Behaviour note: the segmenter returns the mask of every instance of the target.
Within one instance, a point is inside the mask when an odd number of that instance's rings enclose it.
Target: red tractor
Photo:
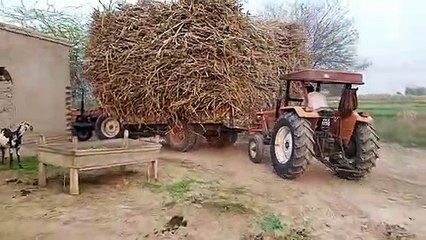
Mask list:
[[[357,73],[315,70],[305,70],[284,75],[282,79],[283,83],[273,107],[267,110],[258,112],[255,119],[249,128],[250,138],[248,148],[249,157],[253,163],[262,163],[265,145],[269,145],[272,165],[276,173],[282,178],[291,179],[297,178],[305,172],[310,161],[318,159],[333,171],[339,177],[349,179],[361,179],[375,166],[379,148],[379,138],[372,124],[374,120],[366,113],[356,111],[358,104],[356,89],[351,86],[363,84],[362,75]],[[342,86],[342,95],[338,106],[334,107],[329,106],[325,96],[321,91],[321,86],[331,84]],[[291,84],[298,84],[302,86],[303,92],[300,97],[290,96]],[[283,85],[285,85],[285,96],[282,98],[283,90]]]
[[[100,107],[92,110],[85,110],[84,95],[81,97],[80,109],[71,109],[71,113],[72,129],[73,135],[77,137],[79,141],[86,141],[90,139],[95,131],[97,138],[101,140],[119,138],[123,137],[124,129],[118,120],[112,117],[108,117]]]

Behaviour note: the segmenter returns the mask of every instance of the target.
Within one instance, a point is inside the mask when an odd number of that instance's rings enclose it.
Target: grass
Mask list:
[[[23,168],[18,168],[17,161],[15,157],[12,168],[9,168],[9,164],[8,163],[4,165],[0,165],[0,171],[7,171],[11,170],[19,172],[18,173],[18,177],[20,181],[25,183],[29,183],[33,182],[38,173],[38,166],[39,162],[37,156],[25,156],[21,158],[21,164]],[[51,165],[47,165],[47,169],[48,171],[61,169],[59,168]]]
[[[426,96],[417,96],[385,95],[358,95],[359,102],[358,111],[368,112],[375,120],[374,124],[382,142],[391,142],[400,144],[404,146],[415,147],[426,147]],[[407,118],[400,114],[405,112],[415,112],[418,116],[414,119]],[[332,106],[336,107],[339,99],[335,98],[329,100]]]
[[[265,234],[272,234],[272,240],[308,240],[312,239],[309,231],[304,228],[300,229],[291,228],[284,223],[281,219],[281,217],[275,214],[269,213],[265,215],[257,222],[259,226]]]
[[[268,232],[281,231],[285,230],[286,225],[282,222],[280,217],[274,214],[268,214],[264,216],[263,216],[261,220],[259,221],[258,222],[259,227],[263,230],[261,231]]]
[[[12,169],[27,174],[36,174],[38,171],[38,164],[39,162],[37,156],[25,156],[21,158],[21,164],[23,168],[19,169],[17,164],[18,164],[17,160],[18,159],[14,158]],[[0,165],[0,171],[3,170],[10,170],[8,163],[4,164],[6,165]],[[47,165],[48,170],[59,169],[56,167],[51,165]]]
[[[173,202],[181,202],[185,201],[187,197],[187,193],[189,193],[193,184],[199,182],[194,179],[190,178],[183,178],[183,179],[169,183],[162,184],[154,183],[145,183],[145,186],[149,188],[152,192],[159,193],[164,192],[168,193],[170,197],[171,197]]]
[[[417,147],[426,147],[426,103],[363,103],[361,102],[359,106],[359,111],[367,111],[375,120],[375,126],[381,139],[381,141],[398,143],[404,146]],[[399,114],[404,112],[415,112],[417,115],[415,119],[405,118]]]
[[[179,203],[186,203],[195,204],[204,208],[211,210],[216,213],[254,214],[256,211],[252,208],[248,206],[239,199],[247,193],[247,189],[243,187],[221,188],[219,184],[214,185],[215,182],[208,182],[200,181],[189,177],[185,177],[177,181],[162,183],[145,183],[145,187],[149,188],[153,193],[166,193],[171,199],[165,203],[165,207],[172,207]]]
[[[244,203],[236,201],[228,200],[222,199],[224,200],[210,200],[204,201],[201,205],[206,208],[213,210],[220,213],[227,213],[246,214],[252,214],[256,212],[251,208],[245,205]]]

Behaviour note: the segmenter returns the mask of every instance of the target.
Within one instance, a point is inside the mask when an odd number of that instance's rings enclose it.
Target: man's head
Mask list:
[[[314,92],[314,88],[315,89],[312,83],[306,83],[306,88],[308,93]]]

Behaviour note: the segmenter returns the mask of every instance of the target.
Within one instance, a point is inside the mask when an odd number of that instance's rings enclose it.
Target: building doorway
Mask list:
[[[10,128],[12,124],[14,114],[13,93],[13,83],[11,75],[9,73],[5,67],[1,66],[0,67],[0,128],[6,128],[4,127]]]

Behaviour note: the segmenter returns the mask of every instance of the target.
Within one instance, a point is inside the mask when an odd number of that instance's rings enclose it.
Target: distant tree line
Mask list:
[[[426,87],[406,87],[405,90],[405,95],[407,95],[422,96],[426,95]]]

